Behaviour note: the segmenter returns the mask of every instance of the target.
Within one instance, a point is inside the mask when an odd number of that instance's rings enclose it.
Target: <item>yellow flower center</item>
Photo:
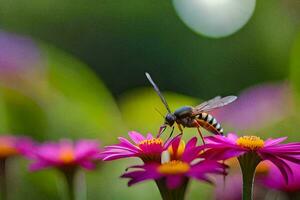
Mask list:
[[[247,148],[251,150],[256,150],[262,148],[264,146],[264,142],[260,137],[254,136],[245,136],[238,138],[236,142],[237,144],[238,145],[242,147]]]
[[[182,140],[181,140],[176,153],[175,151],[174,153],[172,146],[169,146],[168,150],[171,156],[171,157],[180,158],[183,153],[185,149],[185,142]]]
[[[169,162],[163,164],[158,167],[158,172],[162,174],[170,175],[175,174],[182,174],[188,172],[190,168],[189,164],[186,163],[178,160],[173,160]]]
[[[75,158],[75,157],[73,149],[69,148],[64,148],[66,149],[62,149],[59,156],[59,160],[66,164],[70,164],[70,163],[74,162]]]
[[[0,142],[0,157],[2,158],[18,154],[18,152],[16,148],[8,144],[2,143],[4,142]]]
[[[139,144],[139,146],[148,145],[162,145],[163,143],[162,139],[158,138],[151,138],[153,139],[145,140],[141,141]]]

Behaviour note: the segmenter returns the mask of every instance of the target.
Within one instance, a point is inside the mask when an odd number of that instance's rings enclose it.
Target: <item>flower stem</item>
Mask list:
[[[6,168],[6,159],[0,159],[0,184],[1,200],[6,200],[7,198],[7,185]]]
[[[242,172],[243,180],[243,200],[253,200],[253,186],[255,174],[255,170],[258,164],[260,163],[261,159],[255,152],[250,152],[238,157],[238,158]]]
[[[75,179],[76,170],[75,168],[71,168],[67,170],[64,170],[62,171],[65,177],[67,185],[68,194],[69,200],[75,200],[75,182],[74,178]]]
[[[163,200],[184,200],[185,198],[186,191],[188,184],[189,179],[185,179],[181,186],[179,188],[175,189],[170,189],[166,186],[165,181],[166,180],[157,180],[156,183],[160,192],[161,196]]]

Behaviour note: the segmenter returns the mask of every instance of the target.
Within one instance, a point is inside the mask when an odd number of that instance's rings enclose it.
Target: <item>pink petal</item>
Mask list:
[[[140,151],[139,150],[137,147],[133,148],[127,147],[122,146],[122,144],[118,145],[114,145],[105,147],[105,153],[106,151],[115,150],[120,150],[134,152],[136,153]]]
[[[81,161],[79,164],[80,166],[88,170],[93,170],[95,167],[96,166],[95,163],[94,163],[90,161]]]
[[[47,168],[51,166],[52,166],[52,165],[46,162],[40,161],[38,161],[29,165],[29,170],[33,172],[34,171],[43,170],[41,169]]]
[[[280,137],[282,138],[272,139],[270,138],[265,141],[264,146],[265,147],[272,146],[280,143],[287,139],[287,137]]]
[[[148,133],[146,137],[147,140],[149,140],[153,139],[153,137],[151,133]]]
[[[107,156],[102,158],[103,161],[109,161],[118,159],[123,158],[127,158],[136,156],[137,155],[133,154],[127,153],[129,154],[115,154]]]
[[[121,137],[117,138],[120,140],[121,144],[118,145],[123,146],[133,149],[137,149],[137,146],[134,145],[125,138]]]
[[[197,138],[196,137],[192,137],[194,138],[190,139],[186,145],[185,149],[187,150],[196,146],[197,142]]]
[[[128,133],[129,136],[132,140],[134,142],[137,144],[138,144],[142,141],[146,139],[143,135],[135,131],[132,131]]]
[[[284,178],[286,182],[287,184],[289,180],[289,177],[292,177],[293,173],[291,168],[290,167],[285,161],[270,154],[262,154],[260,155],[264,158],[263,159],[271,161],[274,165],[275,164],[280,171]]]
[[[238,138],[238,136],[237,135],[233,133],[229,133],[227,136],[228,139],[234,143],[235,143]]]

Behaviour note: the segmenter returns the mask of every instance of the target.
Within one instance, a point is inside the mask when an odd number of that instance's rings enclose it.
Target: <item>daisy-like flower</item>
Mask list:
[[[64,176],[66,180],[70,200],[75,200],[75,185],[74,178],[77,171],[81,167],[90,170],[94,169],[96,165],[96,157],[100,152],[99,143],[94,140],[80,140],[74,143],[74,142],[65,139],[60,141],[56,143],[52,142],[47,142],[36,147],[34,155],[30,158],[34,160],[30,166],[30,170],[33,171],[41,170],[43,169],[52,167],[58,169]]]
[[[150,162],[161,162],[161,155],[163,151],[165,151],[176,137],[172,140],[165,142],[160,138],[153,137],[153,135],[149,133],[146,137],[139,133],[134,131],[127,133],[132,141],[131,142],[125,138],[121,137],[118,138],[120,142],[118,144],[105,147],[104,151],[100,153],[98,157],[103,160],[106,161],[114,160],[122,158],[135,157],[141,158],[145,163]]]
[[[289,180],[289,182],[286,182],[279,169],[272,163],[268,161],[266,161],[262,164],[264,164],[264,169],[265,167],[264,173],[260,173],[257,175],[257,179],[259,183],[269,188],[273,189],[278,190],[284,193],[284,194],[292,199],[299,199],[300,197],[300,175],[299,171],[300,169],[300,165],[293,163],[288,161],[288,164],[292,171],[292,176]]]
[[[191,178],[211,183],[208,174],[224,174],[225,165],[215,161],[197,160],[201,149],[199,146],[196,146],[197,140],[196,138],[192,138],[185,146],[180,140],[180,138],[176,138],[168,150],[169,156],[163,157],[162,163],[147,163],[143,165],[136,166],[130,167],[136,169],[126,173],[121,176],[123,178],[128,178],[131,180],[127,183],[130,186],[136,183],[141,182],[147,180],[155,180],[156,183],[160,191],[161,195],[164,200],[169,199],[184,199],[185,193],[188,183]]]
[[[241,168],[243,176],[243,199],[252,199],[252,190],[254,174],[256,168],[259,163],[264,160],[268,160],[277,166],[283,177],[286,182],[288,182],[290,177],[292,177],[293,173],[288,163],[291,162],[300,164],[300,143],[296,143],[280,144],[287,138],[282,136],[282,138],[262,140],[262,139],[256,136],[246,136],[238,137],[237,135],[230,133],[227,137],[223,136],[211,136],[205,138],[206,145],[204,145],[206,149],[200,156],[211,160],[225,160],[229,158],[236,157],[238,158]]]
[[[33,146],[33,144],[31,140],[26,138],[13,136],[9,135],[1,135],[0,138],[0,187],[0,191],[1,199],[6,199],[8,194],[7,190],[6,175],[7,175],[6,168],[9,168],[7,161],[10,158],[19,155],[25,155],[27,156],[31,154]]]
[[[62,140],[56,143],[52,142],[47,142],[36,147],[35,151],[35,155],[33,157],[34,162],[30,166],[30,170],[33,171],[40,170],[46,168],[53,167],[61,169],[82,167],[88,170],[94,169],[96,160],[96,156],[100,153],[99,143],[94,140],[80,140],[75,143],[69,140]]]
[[[32,153],[33,145],[32,141],[30,139],[21,137],[17,137],[9,135],[4,135],[0,136],[0,160],[5,160],[10,157],[17,155],[28,155]]]

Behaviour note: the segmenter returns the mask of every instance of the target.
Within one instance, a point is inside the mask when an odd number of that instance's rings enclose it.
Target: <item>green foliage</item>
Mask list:
[[[130,130],[135,130],[143,132],[141,133],[146,133],[151,131],[153,134],[157,134],[158,129],[164,122],[164,118],[166,113],[167,113],[165,108],[160,99],[153,89],[154,88],[146,88],[144,89],[137,89],[133,91],[127,93],[122,97],[120,99],[120,107],[122,114],[124,120],[128,126]],[[194,98],[174,93],[169,92],[165,92],[164,95],[170,107],[173,112],[178,108],[183,105],[189,105],[194,106],[201,102]]]
[[[298,97],[299,100],[300,96],[300,59],[300,34],[298,34],[298,37],[296,37],[292,50],[291,54],[290,63],[290,77],[292,85]]]
[[[53,48],[45,47],[44,45],[44,50],[46,51],[48,66],[49,91],[42,98],[43,103],[49,119],[49,128],[48,135],[55,134],[57,138],[65,135],[79,138],[83,136],[88,137],[97,137],[102,140],[107,141],[111,140],[116,137],[121,130],[124,130],[124,126],[121,120],[119,111],[111,95],[101,81],[87,67],[75,59]]]
[[[3,117],[2,123],[6,122],[10,132],[31,135],[38,139],[56,139],[64,137],[78,138],[87,137],[99,138],[104,141],[112,141],[121,130],[125,130],[121,119],[120,114],[113,98],[103,84],[88,67],[70,56],[52,47],[44,45],[42,49],[46,57],[45,64],[47,68],[45,76],[35,77],[31,77],[33,81],[24,86],[20,86],[16,88],[6,87],[2,87],[2,107],[0,107],[3,112],[0,112]]]

